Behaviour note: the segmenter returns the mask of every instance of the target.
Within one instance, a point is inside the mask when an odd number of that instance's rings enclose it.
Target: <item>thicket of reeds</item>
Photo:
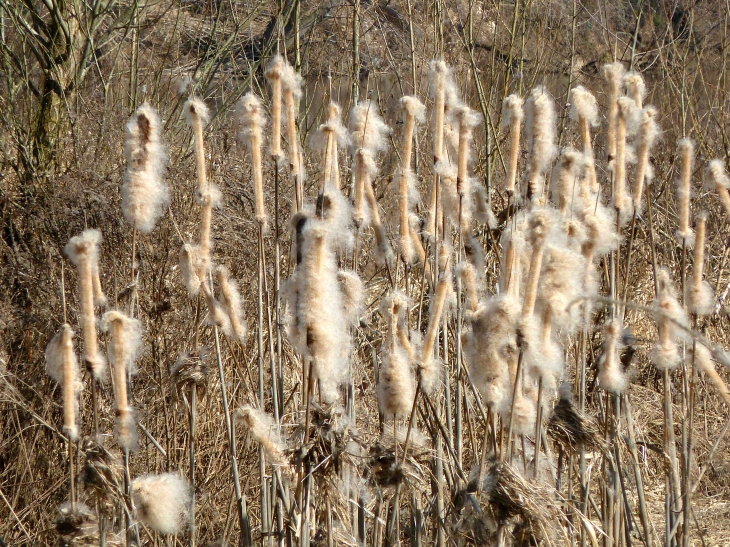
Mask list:
[[[726,247],[717,255],[730,215],[726,160],[706,157],[690,132],[674,143],[661,138],[662,104],[654,105],[641,73],[618,61],[603,65],[596,88],[570,85],[567,105],[546,86],[518,87],[487,106],[481,90],[440,56],[424,68],[425,85],[399,98],[397,110],[386,110],[366,82],[349,112],[327,91],[317,120],[307,111],[305,79],[280,44],[280,53],[267,55],[235,107],[218,109],[196,94],[172,107],[181,120],[176,130],[195,172],[195,181],[182,181],[168,163],[167,135],[156,108],[145,102],[133,110],[125,129],[118,232],[131,255],[113,266],[93,210],[87,228],[72,237],[50,262],[62,272],[55,290],[63,302],[56,332],[47,332],[46,371],[59,388],[47,390],[59,405],[47,427],[63,441],[64,451],[47,454],[49,465],[64,468],[55,528],[60,545],[272,545],[287,546],[496,545],[699,546],[707,525],[696,518],[695,494],[725,436],[698,439],[708,397],[730,404],[725,372],[730,360],[715,332],[728,290],[716,284],[726,266]],[[229,117],[240,179],[234,190],[216,171],[221,155],[211,119]],[[674,158],[668,172],[674,192],[657,195],[654,158],[660,149]],[[222,205],[239,199],[251,229],[234,237]],[[654,437],[639,430],[637,411],[646,397],[654,397]],[[178,303],[174,328],[160,319],[172,294]],[[237,246],[256,256],[255,265],[236,263]],[[649,278],[631,275],[640,260],[648,264]],[[135,379],[140,367],[148,367],[150,384]],[[480,162],[484,145],[490,152],[486,172]],[[165,343],[169,335],[178,340],[173,354]],[[154,250],[164,240],[167,257]]]

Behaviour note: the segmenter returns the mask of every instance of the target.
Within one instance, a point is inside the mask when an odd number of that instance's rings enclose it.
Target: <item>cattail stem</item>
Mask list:
[[[203,122],[200,116],[200,113],[194,113],[192,117],[192,124],[194,139],[194,144],[196,155],[196,170],[198,181],[198,191],[202,196],[207,191],[208,187],[206,171],[203,132]]]
[[[190,519],[191,525],[190,530],[189,547],[195,547],[196,541],[195,508],[196,506],[195,497],[195,469],[196,465],[195,454],[196,406],[197,408],[197,385],[193,382],[190,389],[189,414],[189,456],[191,493]]]
[[[694,290],[698,293],[701,291],[703,279],[704,253],[706,226],[706,217],[703,215],[698,215],[696,222],[696,228],[693,269],[692,280]]]
[[[281,130],[282,108],[282,88],[281,75],[279,70],[272,70],[267,72],[267,76],[272,89],[271,102],[271,110],[272,126],[270,140],[270,154],[274,161],[276,161],[283,156],[281,145]]]
[[[231,463],[232,476],[238,511],[241,539],[241,543],[246,547],[251,547],[252,543],[251,532],[247,509],[246,499],[242,494],[238,470],[237,455],[233,422],[231,418],[229,407],[220,346],[220,339],[217,325],[213,324],[213,329],[215,344],[215,348],[221,391],[222,402],[226,427],[229,454]],[[208,280],[211,292],[213,289],[212,276],[209,272]]]
[[[440,324],[440,320],[442,315],[449,282],[446,277],[447,273],[445,272],[437,286],[435,297],[435,302],[423,345],[421,358],[422,362],[428,359],[432,358],[434,347]]]
[[[615,155],[613,185],[613,201],[614,205],[619,211],[623,212],[626,205],[626,149],[627,127],[627,113],[621,104],[619,108],[616,129]],[[622,97],[621,101],[625,100]]]

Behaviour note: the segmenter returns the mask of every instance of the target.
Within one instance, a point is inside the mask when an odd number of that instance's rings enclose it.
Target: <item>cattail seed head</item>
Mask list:
[[[480,304],[470,317],[472,332],[465,345],[465,355],[473,382],[482,395],[484,403],[494,412],[500,414],[507,411],[511,402],[511,388],[510,368],[516,361],[518,351],[517,344],[517,326],[520,313],[520,304],[512,295],[504,293],[490,298],[484,303]]]
[[[569,114],[571,119],[579,123],[584,119],[590,128],[599,126],[598,113],[598,104],[596,98],[589,90],[582,86],[578,86],[571,89],[570,100],[570,107]]]
[[[625,83],[628,96],[635,102],[636,107],[640,110],[643,108],[643,100],[646,96],[647,92],[644,80],[640,73],[631,71],[624,76],[624,83]]]
[[[707,213],[703,212],[698,215],[696,223],[696,237],[694,251],[694,259],[691,283],[688,284],[687,301],[689,311],[697,315],[709,315],[714,311],[715,303],[714,293],[708,282],[703,279],[704,254]]]
[[[584,155],[571,147],[563,149],[558,162],[554,169],[551,179],[551,192],[554,200],[559,207],[560,211],[564,216],[572,208],[573,196],[577,193],[576,190],[580,174],[584,166]]]
[[[530,196],[539,199],[542,195],[544,176],[557,151],[555,143],[555,132],[556,116],[554,103],[544,86],[539,86],[533,89],[526,103],[526,140],[529,153],[529,169],[528,176]]]
[[[272,90],[271,105],[271,111],[272,125],[270,145],[270,155],[276,161],[280,161],[283,157],[283,152],[281,146],[282,99],[282,74],[284,70],[285,61],[280,55],[276,55],[268,64],[265,72],[265,76],[269,82]]]
[[[633,213],[633,202],[627,192],[626,178],[627,164],[627,135],[635,117],[636,106],[633,100],[627,97],[622,97],[618,99],[618,113],[616,135],[616,149],[615,160],[613,163],[613,205],[619,214],[620,223],[623,225],[629,221]]]
[[[122,208],[125,220],[141,232],[148,233],[152,231],[169,203],[169,190],[163,179],[165,170],[166,152],[161,140],[161,123],[156,112],[148,103],[144,103],[135,112],[126,125],[125,155],[128,163],[122,186]]]
[[[279,431],[272,417],[264,412],[249,405],[246,405],[238,410],[235,415],[236,422],[244,424],[254,441],[260,444],[270,461],[276,465],[284,465],[286,462],[286,457],[284,453],[286,447],[279,433]]]
[[[608,133],[608,151],[609,161],[613,160],[616,154],[616,135],[618,115],[618,101],[625,72],[625,68],[621,62],[614,62],[603,66],[603,73],[608,85],[608,95],[609,113],[608,120],[609,124]]]
[[[99,247],[102,238],[100,230],[87,229],[78,236],[72,237],[65,247],[64,251],[66,255],[77,268],[79,276],[79,289],[81,304],[81,318],[84,343],[84,360],[96,379],[102,382],[106,377],[107,370],[105,358],[99,353],[94,306],[94,301],[100,290],[100,284],[98,280],[98,271]]]
[[[351,325],[358,324],[359,317],[363,310],[365,301],[365,287],[360,277],[356,272],[348,270],[340,270],[337,274],[338,279],[343,298],[343,310],[346,318]]]
[[[197,245],[187,244],[182,245],[179,255],[179,263],[180,271],[184,284],[188,291],[188,293],[191,297],[196,296],[199,292],[201,284],[205,282],[210,265],[209,258],[202,256]]]
[[[659,337],[651,354],[651,361],[659,370],[674,369],[679,366],[681,358],[678,343],[686,338],[683,328],[687,326],[687,318],[683,308],[678,300],[676,288],[668,270],[662,268],[657,273],[658,294],[654,304]]]
[[[652,106],[647,106],[641,112],[640,116],[638,142],[637,157],[637,163],[633,199],[634,210],[638,212],[642,211],[642,199],[645,181],[647,183],[651,181],[653,177],[653,170],[649,160],[651,151],[659,135],[659,129],[656,120],[658,113],[656,109]]]
[[[240,342],[244,342],[247,335],[247,328],[243,314],[242,307],[241,297],[237,282],[230,279],[228,270],[223,266],[219,266],[216,271],[218,283],[223,300],[223,309],[228,316],[231,327],[231,336]]]
[[[207,186],[207,181],[203,137],[203,128],[210,118],[210,114],[207,105],[200,99],[191,97],[183,104],[183,110],[187,122],[193,132],[196,155],[196,168],[198,179],[198,189],[201,193],[204,192]]]
[[[676,235],[679,242],[689,247],[694,244],[694,234],[690,226],[690,220],[691,176],[694,165],[695,144],[690,138],[682,138],[678,144],[678,153],[680,156],[680,177],[677,184],[678,216],[678,228]]]
[[[722,160],[716,159],[709,162],[705,172],[705,176],[706,180],[705,185],[707,189],[717,191],[721,199],[722,203],[727,215],[730,217],[730,193],[727,188],[730,187],[730,178],[727,174],[725,168],[725,164]]]
[[[263,138],[263,130],[266,125],[266,118],[263,103],[254,93],[250,92],[242,97],[237,106],[237,116],[239,120],[241,129],[240,136],[245,143],[251,155],[252,171],[252,177],[256,218],[260,225],[266,226],[268,222],[268,216],[266,212],[264,200],[262,154]]]
[[[74,332],[68,324],[63,324],[60,329],[51,340],[45,350],[46,368],[47,373],[58,383],[62,386],[64,422],[63,429],[65,435],[72,441],[78,440],[78,428],[76,418],[78,411],[78,400],[82,387],[79,372],[77,359],[73,346],[73,340]]]
[[[190,510],[192,489],[188,483],[176,473],[166,473],[158,475],[145,475],[135,478],[132,482],[130,487],[132,500],[137,515],[144,524],[161,534],[177,534],[183,531],[190,523]]]
[[[380,410],[386,418],[391,417],[399,418],[407,416],[411,410],[415,393],[415,384],[407,353],[399,344],[384,347],[385,352],[382,357],[382,364],[379,370],[379,379],[377,387],[377,397]]]
[[[629,383],[628,378],[622,366],[619,356],[623,346],[621,338],[623,327],[619,319],[616,319],[606,324],[604,328],[604,339],[603,352],[599,360],[598,366],[599,370],[597,380],[599,387],[607,392],[615,394],[620,394],[625,391]]]
[[[508,196],[514,196],[519,157],[521,126],[524,120],[525,115],[523,106],[524,100],[518,95],[512,94],[503,101],[502,110],[502,127],[510,127],[510,152],[505,184],[505,190]]]
[[[385,151],[388,146],[387,137],[391,130],[380,115],[377,103],[370,100],[365,100],[354,107],[350,113],[349,126],[353,150],[354,151],[361,149],[368,150],[374,154]]]

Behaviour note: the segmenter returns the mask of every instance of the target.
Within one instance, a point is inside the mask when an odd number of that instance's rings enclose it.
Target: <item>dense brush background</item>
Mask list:
[[[236,100],[250,88],[268,99],[262,67],[279,47],[306,79],[299,124],[306,157],[308,201],[317,196],[321,157],[307,148],[308,139],[323,119],[330,97],[350,111],[353,91],[377,100],[399,146],[400,96],[415,93],[426,102],[428,62],[442,53],[456,74],[465,102],[488,117],[475,134],[478,179],[490,189],[493,210],[499,216],[507,204],[501,190],[506,140],[500,126],[501,100],[511,92],[526,95],[535,84],[544,84],[558,103],[559,145],[580,144],[575,125],[567,119],[567,91],[580,83],[594,92],[601,106],[602,125],[597,131],[596,164],[605,185],[605,86],[599,67],[616,58],[642,72],[649,90],[645,103],[658,106],[663,136],[654,153],[655,180],[652,186],[659,263],[679,274],[679,250],[672,235],[676,228],[676,140],[685,134],[697,140],[693,210],[709,209],[707,278],[721,300],[720,312],[699,321],[708,337],[727,347],[730,322],[724,303],[730,282],[727,219],[716,198],[699,189],[706,159],[729,157],[727,82],[730,8],[723,2],[648,0],[613,2],[587,0],[437,1],[361,1],[357,65],[353,64],[353,2],[345,1],[103,0],[1,2],[0,7],[0,288],[0,536],[10,545],[52,545],[58,540],[53,523],[58,505],[68,497],[67,456],[61,434],[61,390],[44,372],[43,349],[64,319],[61,290],[64,277],[69,323],[76,325],[79,311],[75,273],[61,253],[67,240],[88,226],[102,230],[101,278],[112,305],[127,306],[130,297],[145,328],[145,350],[130,394],[141,424],[166,449],[166,458],[142,435],[142,448],[131,457],[132,474],[187,469],[187,414],[170,384],[170,365],[192,346],[195,304],[185,293],[177,263],[180,244],[194,237],[198,215],[193,196],[196,184],[191,134],[181,114],[181,104],[192,93],[204,98],[214,114],[205,134],[210,179],[223,189],[223,207],[214,214],[215,257],[240,283],[252,333],[256,316],[256,226],[248,161],[231,117]],[[159,110],[169,151],[170,210],[153,233],[137,240],[138,281],[132,292],[132,236],[120,209],[124,126],[132,111],[145,100]],[[702,379],[698,386],[694,439],[697,471],[703,474],[694,498],[696,522],[692,545],[723,545],[730,533],[730,444],[723,436],[729,410]],[[196,485],[199,544],[238,538],[217,371],[199,408]],[[661,382],[643,343],[656,336],[655,325],[643,315],[629,311],[627,321],[640,340],[630,387],[646,489],[657,539],[662,538],[664,474],[662,456],[651,448],[663,445]],[[368,306],[353,341],[358,428],[365,437],[378,435],[373,361],[382,340],[382,319],[374,312],[391,285],[387,274],[364,252],[360,270],[368,290]],[[256,402],[256,335],[244,345],[221,342],[232,408]],[[647,305],[654,297],[647,224],[639,221],[632,265],[628,298]],[[257,448],[239,432],[240,469],[255,536],[259,528]],[[389,187],[398,156],[390,151],[374,184],[383,209],[394,211],[395,196]],[[433,155],[426,125],[418,131],[419,186],[426,197]],[[478,235],[487,253],[487,283],[494,290],[501,225],[491,236],[482,225]],[[283,234],[282,277],[289,272],[287,220],[291,209],[291,183],[284,179],[280,219]],[[301,364],[285,343],[286,398],[300,388]],[[111,435],[114,419],[112,390],[108,385],[101,396],[101,430]],[[595,360],[601,345],[597,328],[589,357],[589,408],[593,405]],[[81,415],[83,435],[91,429],[90,390],[84,389]],[[273,245],[267,240],[269,288],[273,286]],[[349,163],[342,155],[343,179],[349,185]],[[465,447],[466,462],[474,461],[470,440]],[[205,327],[203,341],[212,345],[211,330]],[[265,184],[271,186],[271,167],[266,165]],[[391,235],[395,220],[385,216]]]

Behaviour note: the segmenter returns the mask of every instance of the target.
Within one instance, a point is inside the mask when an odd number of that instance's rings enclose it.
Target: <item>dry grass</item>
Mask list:
[[[294,192],[288,166],[280,170],[277,212],[274,207],[274,168],[264,157],[265,205],[273,224],[264,242],[263,324],[257,324],[258,224],[255,219],[250,160],[232,117],[235,102],[249,89],[269,100],[262,68],[276,49],[276,3],[162,2],[141,6],[137,29],[123,17],[130,3],[113,4],[121,30],[107,22],[90,71],[57,105],[42,165],[30,165],[42,74],[8,8],[0,6],[5,43],[0,91],[0,205],[2,209],[0,327],[0,537],[9,545],[55,545],[57,508],[69,498],[68,453],[63,435],[61,388],[44,373],[43,349],[66,317],[80,331],[76,273],[61,252],[68,239],[86,228],[102,229],[101,278],[110,303],[143,321],[145,348],[130,386],[130,405],[136,408],[141,447],[129,457],[130,477],[172,471],[189,476],[189,386],[198,385],[194,449],[197,545],[226,545],[242,541],[218,371],[215,328],[208,324],[205,301],[187,297],[177,262],[181,243],[197,241],[199,212],[193,141],[180,109],[188,94],[200,95],[214,112],[205,134],[208,179],[223,191],[221,208],[213,212],[213,256],[239,282],[250,334],[245,343],[218,336],[230,412],[244,405],[259,406],[258,331],[262,334],[264,409],[273,415],[271,366],[281,371],[278,399],[288,466],[260,468],[259,446],[240,425],[236,429],[238,471],[254,543],[277,541],[268,532],[282,530],[284,544],[300,544],[298,524],[308,520],[313,544],[357,544],[362,516],[368,546],[412,541],[414,545],[437,543],[485,544],[501,534],[505,543],[567,544],[573,526],[580,542],[579,449],[571,458],[566,438],[543,445],[539,485],[520,441],[515,443],[513,462],[498,461],[507,433],[495,428],[466,377],[458,343],[469,318],[465,306],[449,311],[438,345],[449,383],[434,396],[418,395],[413,432],[394,446],[391,422],[380,422],[376,397],[381,344],[387,343],[388,326],[378,309],[392,288],[406,289],[413,301],[405,322],[413,335],[426,333],[430,292],[421,265],[376,264],[372,231],[361,230],[356,254],[344,254],[341,265],[356,268],[366,286],[364,310],[351,332],[352,382],[344,411],[310,405],[308,428],[304,361],[285,338],[277,356],[275,298],[277,232],[282,281],[294,271],[290,226]],[[373,187],[392,246],[398,243],[398,180],[392,180],[400,162],[401,96],[415,93],[431,110],[426,78],[428,63],[442,52],[453,69],[464,101],[488,119],[474,134],[474,182],[487,188],[498,227],[475,224],[473,234],[486,255],[479,290],[494,293],[503,258],[500,237],[516,216],[503,188],[510,133],[500,128],[502,98],[513,92],[525,97],[536,84],[543,84],[556,100],[558,145],[581,148],[578,127],[568,119],[567,91],[580,83],[597,95],[602,119],[594,140],[598,178],[607,194],[611,192],[606,157],[606,89],[599,67],[615,59],[642,72],[649,92],[643,103],[656,105],[663,134],[652,155],[651,209],[636,219],[628,273],[626,267],[632,225],[625,227],[616,265],[617,295],[647,306],[654,300],[653,257],[678,280],[690,275],[692,256],[677,245],[676,141],[687,134],[697,142],[691,215],[708,210],[705,277],[718,296],[715,312],[690,326],[724,348],[730,346],[726,300],[729,284],[727,217],[715,193],[701,189],[702,170],[709,158],[727,159],[727,34],[730,14],[721,6],[653,1],[637,4],[537,1],[360,4],[358,93],[377,101],[384,119],[395,129]],[[283,2],[288,20],[279,42],[306,80],[298,122],[307,175],[304,203],[314,203],[321,184],[322,157],[307,146],[333,99],[348,113],[352,105],[352,3]],[[625,322],[637,339],[629,373],[634,435],[654,545],[664,544],[666,463],[663,376],[648,360],[658,328],[643,310],[627,306]],[[690,484],[694,485],[689,545],[723,545],[730,530],[727,407],[700,374],[694,391],[693,450]],[[598,307],[582,346],[580,332],[560,341],[567,357],[566,380],[579,391],[581,357],[586,358],[585,414],[605,437],[587,457],[592,499],[601,511],[611,462],[618,456],[636,545],[643,534],[625,407],[614,439],[607,432],[612,405],[595,384],[608,308]],[[76,461],[77,494],[110,531],[107,546],[125,541],[118,534],[125,524],[124,459],[114,439],[115,408],[112,384],[100,386],[96,445],[90,374],[84,370]],[[169,155],[170,207],[151,235],[134,235],[122,217],[120,189],[124,173],[123,129],[129,114],[146,99],[159,111]],[[416,211],[424,222],[432,179],[432,135],[427,124],[417,130],[414,151],[422,200]],[[676,448],[681,455],[685,406],[682,368],[670,374]],[[603,293],[611,294],[610,260],[596,262]],[[163,537],[141,525],[136,528],[142,545],[164,545]],[[344,188],[351,183],[350,155],[340,152]],[[483,463],[486,489],[471,486]],[[586,514],[598,530],[603,524],[590,503]],[[312,504],[308,516],[297,511],[305,498]],[[442,506],[444,522],[439,526],[433,517]],[[169,543],[188,543],[188,531]],[[463,245],[454,231],[455,257]],[[101,350],[106,355],[108,338],[100,334]],[[521,153],[519,176],[530,158]]]

